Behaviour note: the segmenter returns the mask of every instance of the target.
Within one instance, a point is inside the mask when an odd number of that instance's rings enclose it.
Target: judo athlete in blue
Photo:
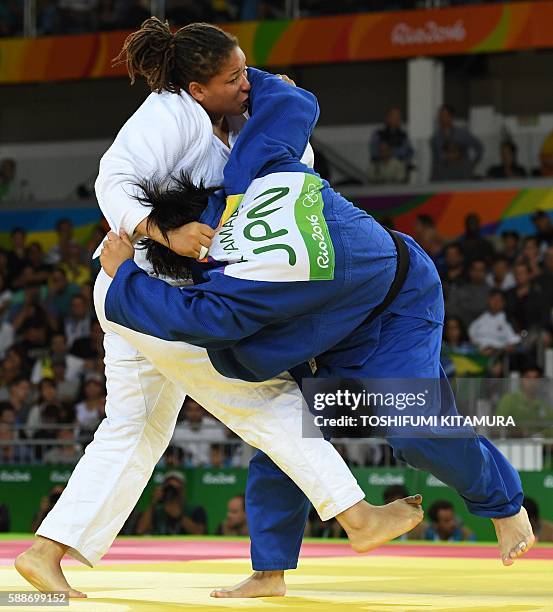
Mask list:
[[[405,279],[391,303],[376,318],[367,316],[383,303],[397,274],[399,249],[390,233],[371,217],[351,204],[299,161],[318,118],[317,98],[305,90],[288,86],[273,75],[249,69],[251,117],[238,138],[224,172],[226,201],[217,193],[212,195],[200,221],[220,228],[212,244],[203,282],[179,289],[147,275],[133,263],[129,243],[113,235],[102,256],[102,263],[113,279],[105,300],[106,319],[141,333],[207,348],[212,363],[223,376],[252,381],[265,380],[285,370],[293,371],[316,357],[317,377],[435,379],[444,377],[439,360],[444,311],[441,286],[434,264],[414,240],[403,234],[399,239],[408,253],[409,264]],[[504,565],[509,565],[533,545],[534,537],[522,503],[523,495],[519,475],[500,452],[486,439],[477,435],[461,438],[390,437],[395,456],[416,468],[426,470],[460,493],[471,513],[494,520]],[[309,506],[303,493],[261,452],[250,463],[247,504],[254,570],[277,571],[295,568]],[[226,596],[242,596],[241,587]]]

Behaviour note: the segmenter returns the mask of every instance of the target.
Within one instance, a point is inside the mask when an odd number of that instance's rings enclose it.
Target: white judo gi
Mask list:
[[[181,342],[170,342],[136,332],[107,321],[104,314],[104,299],[111,280],[102,270],[96,282],[94,296],[97,315],[105,333],[105,368],[107,383],[106,416],[73,473],[60,499],[38,529],[37,534],[68,545],[70,554],[91,567],[104,555],[134,507],[172,436],[177,416],[185,397],[189,395],[251,445],[264,451],[306,494],[323,520],[328,520],[363,499],[364,495],[348,468],[331,444],[321,439],[304,439],[301,435],[301,396],[298,386],[287,372],[267,382],[253,383],[223,377],[212,366],[206,350]],[[101,161],[95,191],[102,211],[114,232],[125,230],[129,236],[146,216],[149,210],[133,198],[136,188],[133,183],[148,176],[169,177],[184,169],[196,184],[202,179],[207,186],[222,183],[222,172],[230,151],[214,134],[206,112],[188,94],[152,93],[127,122]],[[135,261],[148,271],[143,251],[137,251]],[[236,133],[230,133],[230,143],[236,139]],[[244,122],[237,118],[236,127]]]

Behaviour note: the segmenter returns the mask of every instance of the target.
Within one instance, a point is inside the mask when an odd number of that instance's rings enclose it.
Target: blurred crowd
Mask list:
[[[455,111],[451,105],[443,104],[438,112],[435,130],[428,144],[430,148],[432,160],[430,178],[431,182],[458,181],[484,179],[500,180],[505,179],[522,179],[528,177],[553,177],[553,131],[547,135],[542,144],[536,164],[533,168],[526,168],[519,163],[517,156],[518,149],[513,137],[506,133],[502,136],[497,155],[497,163],[481,172],[477,169],[485,150],[480,139],[456,120]],[[415,168],[415,150],[403,123],[401,110],[396,107],[389,110],[382,125],[372,133],[369,145],[370,159],[368,178],[371,183],[390,184],[408,182],[410,174]]]
[[[299,0],[295,3],[290,3],[285,0],[165,0],[165,14],[171,24],[182,25],[196,21],[204,21],[215,23],[234,21],[278,19],[375,11],[403,10],[417,8],[425,8],[484,3],[478,0],[395,0],[388,2],[381,0],[344,0],[338,4],[332,0]],[[72,34],[86,32],[125,29],[134,29],[154,12],[151,0],[36,0],[36,29],[38,35]],[[4,0],[0,5],[0,36],[23,36],[24,0]]]

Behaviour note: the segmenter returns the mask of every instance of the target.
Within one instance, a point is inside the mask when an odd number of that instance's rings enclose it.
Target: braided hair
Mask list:
[[[188,91],[188,85],[192,82],[206,83],[218,73],[230,53],[238,44],[236,37],[211,24],[203,23],[192,23],[172,33],[167,21],[163,22],[155,17],[150,17],[142,23],[141,28],[127,37],[119,54],[113,61],[113,65],[125,64],[132,84],[140,76],[144,77],[151,90],[160,93],[164,91],[178,93],[182,90]]]
[[[208,203],[210,195],[222,187],[205,188],[202,183],[198,186],[194,185],[186,174],[182,172],[178,177],[171,177],[171,183],[168,187],[156,177],[136,183],[140,193],[135,197],[142,204],[151,208],[147,221],[147,229],[152,222],[160,231],[165,240],[169,242],[169,232],[190,222],[199,220]],[[190,266],[194,259],[179,255],[165,246],[149,238],[141,240],[139,248],[146,250],[146,258],[152,265],[154,272],[158,275],[168,276],[180,280],[187,280],[191,277]]]

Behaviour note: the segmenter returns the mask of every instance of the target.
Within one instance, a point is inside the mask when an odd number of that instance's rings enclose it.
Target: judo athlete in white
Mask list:
[[[106,318],[113,323],[170,341],[187,342],[207,348],[214,367],[225,376],[254,381],[269,380],[285,368],[294,373],[297,367],[316,356],[318,378],[405,378],[412,384],[426,378],[440,383],[438,393],[427,402],[432,414],[457,415],[455,400],[439,361],[444,311],[441,283],[434,264],[412,237],[388,231],[341,196],[299,160],[319,116],[316,98],[305,90],[288,86],[272,75],[249,68],[251,117],[239,136],[224,171],[226,203],[220,192],[205,194],[201,220],[218,229],[200,283],[179,289],[149,276],[132,261],[134,251],[128,238],[111,235],[100,260],[112,279],[104,304]],[[504,565],[510,565],[533,546],[534,538],[526,510],[522,507],[523,493],[519,475],[492,442],[470,430],[451,432],[442,427],[432,427],[419,436],[410,428],[391,426],[384,433],[397,458],[434,475],[461,495],[470,513],[493,520]],[[278,467],[261,457],[249,475],[250,487],[263,491],[269,482],[278,502],[270,506],[262,495],[253,496],[258,503],[248,510],[253,551],[255,536],[290,555],[281,561],[284,570],[305,527],[304,502],[279,484]],[[149,185],[143,189],[161,227],[169,202],[174,216],[180,190]],[[198,205],[193,188],[181,181],[182,208]],[[243,595],[245,584],[226,592],[227,596]],[[284,524],[287,528],[277,531],[269,527]]]
[[[412,528],[422,517],[419,498],[375,508],[363,501],[364,495],[335,449],[323,439],[301,439],[301,396],[295,381],[287,373],[262,383],[241,381],[222,376],[212,366],[205,349],[183,343],[167,342],[106,321],[102,307],[110,279],[102,271],[95,286],[95,304],[105,335],[107,391],[106,415],[59,500],[38,529],[35,544],[16,559],[16,569],[40,591],[65,590],[73,597],[86,596],[68,585],[59,563],[66,552],[89,566],[96,564],[112,543],[139,498],[172,435],[177,416],[186,394],[191,396],[250,444],[265,451],[310,499],[324,521],[336,516],[348,533],[354,550],[368,550]],[[145,74],[153,92],[122,129],[101,161],[96,191],[102,211],[113,229],[157,240],[181,255],[198,258],[211,243],[212,228],[196,223],[170,233],[169,242],[146,218],[149,210],[135,199],[137,181],[144,177],[168,177],[184,170],[197,182],[220,185],[230,146],[237,135],[232,130],[232,119],[243,122],[249,92],[244,55],[233,38],[212,26],[192,24],[173,35],[162,22],[150,18],[126,46],[130,75]],[[281,580],[272,585],[270,576],[256,572],[243,596],[281,594]],[[136,261],[150,272],[142,251],[136,251]]]

